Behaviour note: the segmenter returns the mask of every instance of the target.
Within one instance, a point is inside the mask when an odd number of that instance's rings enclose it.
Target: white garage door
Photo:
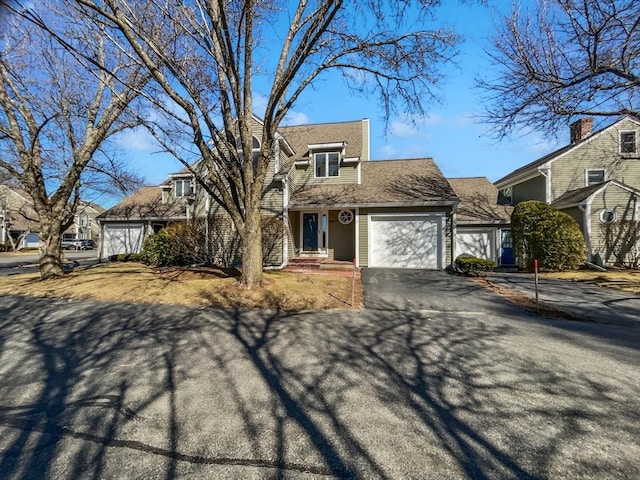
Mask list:
[[[467,254],[475,257],[492,260],[495,260],[493,253],[494,249],[492,240],[493,236],[492,232],[488,231],[459,231],[456,234],[456,246],[455,255]]]
[[[369,242],[370,246],[369,255],[369,266],[374,267],[421,268],[427,268],[431,269],[442,268],[442,227],[443,217],[431,215],[370,215]]]
[[[126,253],[139,253],[142,249],[142,244],[144,237],[144,226],[141,224],[107,224],[104,226],[103,241],[103,246],[102,253],[103,257]]]

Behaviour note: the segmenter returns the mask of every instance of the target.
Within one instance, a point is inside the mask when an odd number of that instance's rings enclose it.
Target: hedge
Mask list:
[[[479,276],[493,269],[497,265],[493,261],[470,256],[459,256],[454,263],[457,272],[459,272],[467,276]]]

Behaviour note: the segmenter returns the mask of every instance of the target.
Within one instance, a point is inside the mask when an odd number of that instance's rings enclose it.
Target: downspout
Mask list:
[[[583,233],[585,240],[587,251],[587,261],[592,263],[592,248],[590,235],[591,227],[591,203],[581,203],[577,206],[583,213]]]
[[[207,259],[211,260],[210,244],[210,240],[209,236],[210,234],[209,229],[210,225],[210,195],[205,192],[205,247],[205,251]]]
[[[453,268],[456,256],[456,246],[457,224],[457,210],[458,202],[452,207],[451,220],[451,243],[450,247],[451,253],[451,261],[449,265],[450,268]]]
[[[289,227],[288,207],[289,193],[289,178],[292,170],[290,169],[282,180],[281,179],[282,185],[283,205],[282,209],[283,229],[283,254],[282,263],[279,265],[264,267],[264,270],[283,270],[288,264],[288,234],[287,234]],[[295,165],[290,168],[294,169]]]

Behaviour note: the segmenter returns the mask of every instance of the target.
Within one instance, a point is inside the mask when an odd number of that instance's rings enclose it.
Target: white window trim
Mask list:
[[[603,183],[607,181],[608,177],[606,168],[602,167],[603,168],[591,168],[585,169],[585,186],[589,186],[598,184],[599,183]],[[592,172],[597,172],[603,172],[603,182],[594,183],[590,184],[589,181],[589,173]]]
[[[617,219],[617,212],[613,209],[607,208],[605,208],[600,211],[599,216],[600,221],[602,224],[606,224],[615,222]],[[605,221],[604,216],[604,215],[609,212],[613,214],[613,218],[609,221]]]
[[[327,179],[340,178],[341,168],[340,168],[342,157],[341,153],[337,151],[333,150],[327,151],[320,151],[312,153],[313,159],[313,166],[314,178],[319,179]],[[318,154],[323,154],[327,155],[327,162],[325,170],[326,170],[326,175],[322,176],[317,176],[316,155],[320,155]],[[328,155],[337,153],[338,159],[337,163],[338,167],[338,175],[332,176],[328,175],[329,170]]]
[[[329,213],[328,209],[322,209],[320,210],[301,210],[299,213],[299,217],[300,231],[299,233],[300,257],[306,257],[310,256],[323,258],[328,257],[329,251]],[[303,233],[304,225],[304,214],[316,214],[318,218],[318,248],[317,252],[307,251],[304,250],[304,237]],[[326,247],[322,248],[322,216],[326,214],[327,220],[327,226]]]
[[[638,135],[637,131],[633,130],[623,130],[619,131],[619,153],[626,156],[629,155],[637,155],[638,153]],[[633,152],[623,152],[622,149],[622,135],[624,134],[628,134],[630,133],[634,134],[635,146],[635,148]]]
[[[193,178],[188,178],[176,178],[172,181],[174,182],[173,187],[173,194],[174,198],[187,198],[195,194],[195,183]],[[184,191],[184,184],[187,180],[190,184],[190,188],[191,192],[185,196]],[[181,195],[177,195],[177,182],[183,183],[182,193]]]

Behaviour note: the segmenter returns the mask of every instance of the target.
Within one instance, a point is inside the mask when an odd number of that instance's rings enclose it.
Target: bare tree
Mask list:
[[[40,223],[41,277],[45,279],[62,275],[61,248],[61,234],[72,222],[82,192],[95,183],[100,172],[103,184],[117,179],[122,185],[122,172],[116,169],[106,144],[111,136],[124,129],[138,124],[137,117],[129,112],[129,107],[139,94],[139,89],[148,82],[149,76],[134,62],[119,52],[104,33],[87,28],[88,18],[75,11],[72,16],[62,2],[42,2],[36,7],[30,2],[28,7],[13,6],[0,41],[0,170],[14,179],[31,195]],[[117,80],[114,74],[119,75],[124,82]]]
[[[488,93],[485,120],[493,125],[497,134],[502,137],[520,126],[556,135],[560,127],[565,127],[574,116],[605,117],[640,113],[640,2],[633,0],[540,0],[534,11],[523,11],[518,7],[499,27],[489,54],[499,69],[495,78],[478,78],[479,86]]]
[[[346,2],[334,0],[288,2],[268,0],[104,0],[75,0],[77,4],[99,15],[101,24],[115,28],[126,38],[128,50],[144,63],[154,78],[158,94],[148,97],[172,124],[157,122],[149,127],[157,139],[185,165],[200,157],[209,173],[204,177],[195,173],[198,182],[230,216],[242,241],[242,282],[248,289],[262,280],[261,199],[268,163],[273,158],[278,126],[299,97],[327,71],[339,71],[353,91],[377,96],[386,117],[397,110],[408,113],[422,113],[423,102],[433,99],[432,89],[439,79],[438,68],[453,56],[457,37],[448,29],[433,27],[433,9],[440,2],[400,0],[392,5],[376,0]],[[262,126],[260,151],[255,162],[243,160],[252,158],[252,131],[254,78],[258,76],[269,79],[270,89]],[[189,136],[188,144],[175,140]]]

